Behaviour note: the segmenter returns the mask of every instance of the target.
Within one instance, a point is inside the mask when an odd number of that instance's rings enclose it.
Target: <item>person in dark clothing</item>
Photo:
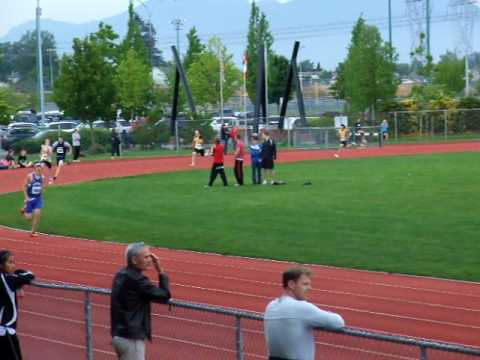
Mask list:
[[[211,154],[214,158],[211,170],[210,179],[208,184],[208,188],[212,186],[218,174],[220,174],[224,186],[228,186],[226,175],[224,169],[224,147],[221,143],[219,138],[215,138],[215,144],[211,150]]]
[[[111,297],[111,328],[112,344],[117,354],[119,360],[145,360],[145,340],[152,341],[151,318],[151,302],[166,304],[171,299],[168,276],[160,265],[159,259],[155,254],[151,253],[149,247],[143,243],[134,243],[127,246],[126,255],[127,266],[117,273],[113,281]],[[158,274],[159,282],[157,287],[142,273],[153,265]]]
[[[28,284],[34,279],[34,275],[30,272],[16,268],[14,254],[7,250],[0,250],[0,341],[0,352],[2,360],[22,360],[20,344],[16,332],[18,316],[18,310],[17,293],[24,285]]]
[[[19,154],[17,160],[18,166],[21,168],[28,168],[33,166],[33,163],[29,161],[28,162],[27,151],[24,149],[22,149]]]
[[[262,167],[264,174],[264,179],[263,184],[265,185],[270,184],[274,184],[274,162],[277,156],[276,145],[274,141],[270,136],[269,131],[263,131],[263,141],[261,153],[261,159]]]
[[[226,155],[228,151],[228,144],[230,136],[230,132],[227,124],[224,123],[221,128],[221,139],[223,143],[224,149],[224,154]]]
[[[119,136],[115,129],[112,129],[111,132],[111,158],[113,159],[115,155],[118,157],[120,157],[120,147],[121,141]]]

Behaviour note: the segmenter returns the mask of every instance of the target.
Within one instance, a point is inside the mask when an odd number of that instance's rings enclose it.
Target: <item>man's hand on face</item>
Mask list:
[[[164,272],[163,268],[160,265],[160,261],[157,255],[151,253],[150,257],[151,255],[152,262],[156,270],[159,274],[163,274]]]

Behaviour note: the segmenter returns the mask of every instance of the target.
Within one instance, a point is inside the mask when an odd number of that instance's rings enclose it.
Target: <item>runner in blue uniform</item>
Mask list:
[[[42,173],[42,163],[38,162],[34,166],[35,171],[27,175],[24,185],[24,190],[25,204],[21,211],[22,214],[29,220],[31,220],[32,224],[31,237],[38,237],[37,229],[40,220],[41,210],[43,207],[43,200],[42,195],[44,188],[44,177]]]
[[[61,137],[59,137],[58,141],[54,143],[52,147],[53,151],[56,155],[57,162],[57,166],[53,179],[52,183],[53,182],[57,179],[64,164],[66,159],[66,155],[70,150],[71,152],[71,145],[67,142]]]

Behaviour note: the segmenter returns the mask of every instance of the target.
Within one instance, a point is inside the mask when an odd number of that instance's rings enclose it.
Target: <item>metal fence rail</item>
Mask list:
[[[263,335],[263,317],[259,313],[176,300],[172,300],[168,306],[160,306],[161,310],[154,314],[163,333],[154,333],[154,343],[161,343],[156,351],[161,351],[161,359],[233,359],[237,360],[258,359],[265,359],[267,355]],[[35,359],[65,359],[68,354],[68,360],[79,359],[115,359],[115,354],[107,349],[109,342],[109,311],[108,296],[111,290],[64,284],[33,282],[33,290],[46,291],[43,296],[49,300],[47,312],[52,312],[55,316],[40,313],[37,304],[35,309],[22,310],[24,315],[40,316],[57,321],[57,325],[49,325],[57,329],[50,329],[48,344],[50,348],[35,349]],[[317,359],[418,359],[422,360],[437,359],[480,359],[480,348],[476,348],[440,342],[349,328],[339,331],[317,329],[316,334]],[[70,330],[77,338],[82,331],[85,339],[78,344],[69,344],[65,336]],[[62,305],[54,305],[59,301],[64,301],[77,306],[72,311],[62,309]],[[62,321],[74,324],[68,331],[62,328]],[[38,334],[20,334],[33,342]],[[42,303],[42,293],[36,294],[34,304]],[[61,354],[48,353],[55,344]],[[61,292],[62,296],[50,296],[56,291]],[[83,303],[83,318],[78,313]],[[43,323],[38,329],[46,329]],[[100,343],[104,346],[103,350],[98,348]],[[62,346],[70,346],[67,352]],[[22,325],[29,320],[22,319]],[[152,355],[151,359],[160,355]],[[34,331],[27,326],[30,332]]]

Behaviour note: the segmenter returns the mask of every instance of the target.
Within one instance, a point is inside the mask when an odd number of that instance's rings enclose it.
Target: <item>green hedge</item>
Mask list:
[[[50,139],[52,145],[60,137],[71,144],[72,140],[72,133],[65,132],[55,133],[52,132],[44,135],[38,139],[28,139],[16,142],[11,146],[17,154],[21,149],[25,149],[28,154],[33,154],[40,153],[41,146],[44,142],[46,138]],[[89,151],[92,147],[92,136],[95,143],[96,144],[109,151],[110,149],[110,131],[105,129],[92,129],[86,128],[80,130],[81,140],[81,146],[83,151]],[[96,153],[98,153],[98,147],[92,150]]]

